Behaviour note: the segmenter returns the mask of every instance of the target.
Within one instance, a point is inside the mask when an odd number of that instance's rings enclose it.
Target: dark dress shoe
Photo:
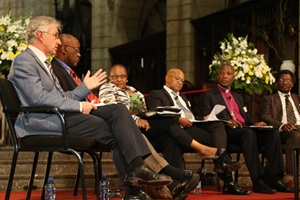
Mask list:
[[[277,190],[274,189],[268,186],[262,179],[257,179],[259,180],[254,180],[253,183],[253,187],[252,185],[253,192],[267,194],[274,194]]]
[[[131,167],[129,168],[125,178],[124,183],[132,185],[137,186],[141,184],[149,185],[154,186],[162,186],[167,185],[173,182],[172,178],[166,175],[162,174],[158,174],[153,171],[148,165],[144,164],[144,165],[136,167]]]
[[[177,185],[175,187],[171,192],[172,197],[176,200],[183,200],[187,198],[189,192],[196,188],[196,187],[198,184],[199,180],[199,176],[198,174],[193,172],[194,171],[187,172],[186,170],[185,175],[186,178],[182,180],[179,180]]]
[[[200,179],[199,177],[199,182],[202,181],[206,174],[207,170],[206,168],[197,168],[199,169],[189,170],[184,170],[187,171],[191,171],[199,175]]]
[[[295,188],[291,188],[286,185],[282,180],[278,180],[277,182],[270,181],[270,183],[269,184],[271,188],[275,189],[279,192],[284,192],[291,193],[295,192],[294,189]]]
[[[242,188],[234,182],[230,182],[228,183],[224,183],[223,190],[223,194],[240,195],[248,195],[252,194],[252,191],[248,191]]]
[[[215,168],[214,166],[214,171],[221,173],[224,173],[226,171],[231,171],[229,172],[236,171],[242,167],[244,163],[243,161],[239,161],[235,162],[230,159],[224,152],[224,153],[219,156],[218,159],[214,160]]]
[[[137,194],[133,194],[125,193],[124,198],[123,196],[123,200],[154,200],[154,199],[142,191],[141,191]]]

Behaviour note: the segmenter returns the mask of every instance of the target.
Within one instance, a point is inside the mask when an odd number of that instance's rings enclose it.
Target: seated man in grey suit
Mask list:
[[[120,178],[125,190],[125,194],[124,199],[152,199],[138,188],[127,185],[150,184],[160,186],[171,183],[172,179],[168,176],[161,174],[157,174],[144,163],[144,159],[148,157],[151,153],[144,139],[125,106],[121,105],[111,105],[99,107],[89,102],[79,101],[90,94],[90,89],[96,87],[105,82],[106,75],[99,70],[92,76],[87,75],[83,84],[70,91],[64,92],[54,74],[50,63],[46,56],[55,55],[57,49],[60,44],[59,33],[61,29],[61,23],[50,17],[46,16],[39,16],[31,20],[26,31],[26,39],[28,44],[28,48],[14,59],[9,75],[9,79],[13,84],[16,90],[22,106],[54,105],[60,108],[64,113],[66,123],[67,133],[71,135],[78,135],[93,138],[98,142],[105,145],[111,149],[113,160]],[[15,125],[15,130],[19,137],[25,137],[29,135],[44,134],[61,135],[61,129],[58,118],[52,114],[34,114],[22,113],[18,115]]]
[[[281,141],[282,143],[291,144],[299,144],[300,142],[300,103],[300,98],[298,94],[291,93],[291,89],[296,81],[295,75],[291,71],[287,70],[282,70],[277,74],[276,83],[278,89],[277,93],[270,95],[264,97],[261,104],[260,118],[267,123],[280,131]],[[286,176],[284,176],[283,181],[290,187],[294,188],[293,171],[292,149],[286,149],[285,157],[286,161]]]
[[[180,145],[188,146],[192,138],[199,142],[211,146],[216,147],[227,148],[227,138],[223,123],[219,122],[192,123],[195,117],[191,111],[191,107],[190,103],[187,98],[184,94],[180,93],[181,88],[182,89],[185,78],[184,73],[179,69],[170,69],[167,73],[165,77],[165,83],[164,87],[160,90],[155,90],[151,91],[148,97],[147,102],[148,109],[155,108],[158,106],[177,106],[182,108],[181,116],[174,119],[182,127],[184,131],[179,134],[179,132],[174,132],[173,135],[176,138],[183,138],[176,141],[181,141]],[[224,181],[223,193],[226,194],[244,195],[248,195],[253,192],[245,190],[238,185],[234,182],[232,177],[232,173],[226,170],[225,173],[220,174],[220,178]],[[169,156],[173,156],[172,155],[171,151]],[[216,161],[214,165],[217,165]]]

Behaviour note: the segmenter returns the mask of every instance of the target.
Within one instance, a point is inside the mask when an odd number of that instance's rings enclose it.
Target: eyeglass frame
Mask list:
[[[71,46],[66,44],[63,44],[74,49],[80,53],[80,48]],[[63,45],[62,44],[62,46],[63,46]]]
[[[279,82],[285,82],[285,81],[289,83],[293,83],[294,82],[290,79],[283,79],[281,78],[280,77]]]
[[[108,76],[114,80],[118,79],[119,78],[123,79],[128,77],[128,75],[116,75],[112,76]]]
[[[183,84],[187,83],[185,82],[187,81],[182,81],[180,78],[169,75],[167,76],[171,77],[175,79],[175,81],[180,82]]]
[[[43,33],[45,33],[53,35],[55,38],[55,39],[59,39],[59,35],[61,34],[57,33],[52,33],[43,31]]]

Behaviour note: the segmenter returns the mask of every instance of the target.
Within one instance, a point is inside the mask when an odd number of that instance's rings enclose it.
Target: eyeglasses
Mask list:
[[[57,33],[51,33],[42,31],[45,33],[53,35],[55,38],[55,39],[59,39],[59,34]]]
[[[174,78],[177,82],[181,82],[181,83],[185,84],[185,81],[180,79],[179,77],[170,76],[169,74],[170,77]]]
[[[123,79],[127,77],[127,75],[113,75],[115,76],[111,76],[109,77],[115,80],[119,78]]]
[[[71,46],[69,45],[65,45],[74,49],[80,53],[80,48]]]
[[[287,81],[289,83],[293,81],[289,79],[279,79],[279,82],[282,82]]]

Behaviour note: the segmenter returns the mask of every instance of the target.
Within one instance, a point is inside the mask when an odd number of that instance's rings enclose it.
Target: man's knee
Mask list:
[[[286,143],[291,144],[300,144],[300,132],[298,131],[292,131],[286,142]]]

